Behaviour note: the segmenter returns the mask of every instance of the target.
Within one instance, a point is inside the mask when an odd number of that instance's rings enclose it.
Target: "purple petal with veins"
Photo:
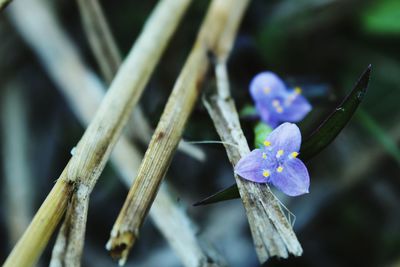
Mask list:
[[[255,106],[257,111],[258,112],[260,116],[262,121],[267,122],[270,127],[275,128],[278,124],[279,123],[276,116],[274,116],[273,112],[271,112],[269,108],[265,105],[259,102],[257,102]]]
[[[312,107],[305,97],[301,95],[296,95],[294,98],[287,107],[285,107],[283,112],[280,117],[281,117],[281,121],[285,121],[296,122],[301,121],[312,109]]]
[[[286,160],[282,166],[282,172],[276,172],[271,176],[270,183],[274,185],[277,188],[284,193],[289,196],[296,196],[308,193],[309,191],[310,180],[308,172],[306,167],[302,161],[296,158]]]
[[[240,160],[236,165],[234,171],[244,179],[259,183],[265,183],[267,182],[267,178],[263,176],[263,172],[265,159],[263,159],[263,150],[259,149],[255,149],[248,154],[242,158]]]
[[[300,151],[301,141],[301,134],[299,129],[296,124],[290,123],[283,123],[269,134],[266,140],[270,142],[274,150],[282,150],[289,153],[296,152]]]

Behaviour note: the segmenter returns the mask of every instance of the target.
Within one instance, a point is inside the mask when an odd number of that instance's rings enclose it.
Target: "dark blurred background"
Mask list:
[[[242,23],[229,63],[229,71],[233,95],[239,110],[251,102],[247,87],[253,76],[261,71],[270,70],[281,76],[289,85],[300,85],[314,107],[312,112],[300,125],[305,138],[328,115],[350,90],[368,64],[373,64],[370,85],[364,102],[355,116],[334,143],[307,164],[311,177],[310,194],[294,198],[276,194],[296,216],[295,230],[304,249],[303,257],[286,260],[271,260],[264,266],[400,266],[400,108],[400,0],[325,0],[269,1],[253,0]],[[2,191],[0,209],[0,259],[4,261],[17,237],[38,208],[69,159],[71,148],[78,142],[84,130],[63,97],[31,49],[22,39],[15,29],[7,11],[0,13],[0,53],[1,147],[0,180]],[[231,168],[222,145],[199,145],[207,154],[206,162],[199,162],[181,153],[177,153],[170,168],[168,177],[178,196],[177,202],[185,208],[198,224],[200,234],[212,243],[227,260],[230,266],[258,266],[241,200],[194,208],[192,203],[234,182]],[[141,98],[141,104],[149,121],[155,127],[168,96],[189,52],[209,2],[197,0],[193,2]],[[127,193],[111,166],[107,166],[96,187],[91,198],[83,266],[109,266],[112,262],[104,249],[111,228]],[[152,1],[101,1],[122,54],[126,55],[156,2]],[[139,240],[126,266],[181,266],[178,259],[151,222],[147,219]],[[67,32],[79,48],[85,61],[100,75],[83,30],[75,1],[48,1]],[[199,102],[186,128],[184,137],[190,141],[219,140],[205,109]],[[6,175],[26,177],[28,182],[17,209],[26,215],[26,221],[10,223],[13,209],[6,203],[13,187],[5,187]],[[241,124],[252,147],[254,121],[244,119]],[[42,258],[41,265],[47,266],[51,251],[51,244]]]

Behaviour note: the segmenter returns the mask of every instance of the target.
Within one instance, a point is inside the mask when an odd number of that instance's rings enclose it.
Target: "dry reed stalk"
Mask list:
[[[302,253],[302,249],[290,224],[281,208],[279,200],[274,196],[267,185],[254,183],[244,180],[235,174],[235,178],[246,211],[256,250],[259,259],[261,263],[265,262],[269,257],[276,256],[282,258],[286,258],[291,254],[299,257]],[[229,158],[233,166],[244,156],[250,152],[250,150],[241,128],[237,111],[229,91],[229,82],[224,58],[220,60],[217,58],[215,69],[217,80],[218,93],[214,93],[209,96],[203,101],[213,121],[221,140],[226,144],[225,147]]]
[[[67,267],[77,267],[81,266],[81,260],[85,239],[87,217],[89,202],[90,190],[85,184],[77,184],[68,207],[67,212],[56,241],[53,251],[51,261],[49,266],[52,267],[62,266]],[[62,254],[58,254],[57,251],[62,251]]]
[[[210,64],[209,59],[210,52],[217,54],[230,49],[238,26],[249,1],[241,0],[228,1],[224,0],[214,0],[210,6],[193,48],[174,87],[151,141],[133,185],[130,190],[128,196],[112,230],[110,239],[107,243],[107,247],[115,257],[119,259],[119,264],[124,264],[127,258],[130,249],[137,239],[141,225],[156,195],[160,184],[165,174],[182,134],[183,130],[201,90],[202,84]]]
[[[77,0],[81,17],[85,32],[89,42],[90,46],[102,73],[102,75],[107,83],[111,83],[119,66],[121,65],[122,59],[119,52],[104,14],[98,0]]]
[[[115,75],[122,61],[119,51],[104,14],[98,0],[77,0],[81,17],[85,32],[88,38],[90,46],[106,82],[110,83]],[[150,142],[151,136],[153,131],[146,120],[142,110],[139,105],[135,109],[128,124],[127,131],[128,135],[139,140],[141,142],[146,145]],[[179,150],[196,159],[202,161],[205,159],[205,155],[202,150],[181,140],[178,147]]]
[[[79,119],[85,126],[89,123],[101,101],[105,91],[101,84],[87,68],[80,58],[78,53],[55,19],[53,18],[50,24],[42,25],[39,21],[36,29],[28,29],[30,33],[36,33],[28,37],[24,36],[33,47],[40,58],[45,62],[44,66],[65,96]],[[205,261],[222,267],[224,261],[217,255],[212,247],[206,246],[204,242],[197,237],[197,233],[193,223],[182,208],[178,206],[166,188],[160,191],[159,197],[163,201],[156,201],[150,215],[152,219],[178,255],[185,266],[190,267],[204,266]],[[127,186],[131,185],[131,179],[138,169],[142,156],[123,135],[115,147],[111,159]],[[68,227],[71,220],[67,220],[68,224],[63,224],[53,250],[52,259],[50,266],[61,266],[65,262],[68,236],[70,232]],[[55,59],[50,60],[53,54],[49,51],[54,51],[59,56]],[[164,213],[173,213],[173,217],[164,218]],[[66,71],[73,73],[66,75],[71,79],[62,79]],[[20,14],[19,18],[29,16],[30,13]],[[175,225],[180,225],[180,232],[175,231]],[[40,30],[46,35],[46,39],[41,38]],[[81,84],[82,88],[76,88],[77,84]]]
[[[70,160],[43,204],[36,214],[31,223],[6,260],[3,266],[31,266],[35,264],[47,243],[50,237],[65,211],[68,202],[77,184],[86,186],[89,195],[103,169],[112,149],[119,137],[133,107],[137,102],[151,73],[159,59],[163,50],[175,29],[189,2],[188,0],[163,0],[157,7],[149,19],[141,35],[119,70],[100,106],[95,117],[85,132],[82,138],[76,147],[75,155]],[[34,1],[17,1],[10,8],[11,16],[20,31],[24,31],[24,23],[37,24],[35,20],[41,20],[45,23],[51,22],[39,2],[33,5]],[[26,9],[35,15],[17,21],[16,17],[22,9]],[[154,42],[154,36],[158,36],[158,42]],[[25,35],[30,36],[35,33],[25,33]],[[147,67],[136,68],[143,65]]]
[[[87,125],[94,115],[104,90],[101,85],[83,63],[74,46],[53,17],[52,23],[45,25],[37,25],[46,35],[46,39],[41,38],[37,30],[29,30],[36,33],[30,42],[35,44],[35,51],[44,62],[49,62],[52,54],[47,51],[56,51],[58,58],[51,60],[52,65],[46,64],[44,65],[73,109],[82,124]],[[216,266],[224,266],[224,260],[209,246],[197,237],[197,233],[193,223],[182,208],[178,206],[167,187],[161,190],[150,213],[152,219],[158,228],[178,255],[185,266],[190,267],[204,266],[205,262]],[[75,266],[79,264],[79,256],[71,256],[81,252],[75,248],[82,247],[83,238],[79,239],[75,235],[71,236],[71,233],[84,233],[84,225],[81,220],[77,220],[82,231],[75,231],[73,225],[71,228],[71,210],[78,208],[82,212],[78,214],[85,215],[87,204],[86,198],[82,198],[82,208],[71,205],[67,213],[65,221],[61,228],[56,242],[54,246],[50,266],[63,266],[69,263]],[[112,162],[128,187],[132,184],[131,178],[136,173],[142,158],[139,152],[123,135],[116,145],[111,156]],[[70,80],[61,79],[56,69],[60,69],[64,72],[74,72],[67,76],[75,78]],[[80,83],[85,85],[79,89],[79,94],[74,92],[78,89],[73,86]],[[175,214],[166,219],[164,214]],[[58,33],[56,40],[53,33]],[[175,231],[178,225],[180,231]]]

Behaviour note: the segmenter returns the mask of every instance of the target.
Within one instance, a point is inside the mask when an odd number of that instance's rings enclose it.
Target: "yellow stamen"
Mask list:
[[[262,156],[263,159],[266,159],[267,158],[266,153],[263,153]]]
[[[282,149],[278,151],[276,155],[277,158],[280,158],[284,153],[284,149],[283,151]]]
[[[264,170],[263,173],[264,178],[265,177],[269,177],[270,176],[270,172],[268,170]]]
[[[278,107],[280,106],[280,101],[278,100],[273,100],[272,105],[277,108]]]
[[[298,158],[296,157],[300,154],[297,152],[292,152],[291,155],[293,158]]]
[[[283,112],[283,108],[279,106],[279,107],[276,108],[276,110],[278,113],[282,113]]]
[[[271,91],[272,90],[268,87],[265,87],[263,90],[265,94],[269,94]]]
[[[302,89],[299,87],[295,87],[295,89],[294,89],[296,94],[298,94],[298,95],[302,93]]]
[[[277,169],[277,172],[280,173],[282,172],[284,168],[281,166],[280,165]]]
[[[265,142],[263,144],[267,147],[271,146],[271,142],[267,141],[263,141]]]

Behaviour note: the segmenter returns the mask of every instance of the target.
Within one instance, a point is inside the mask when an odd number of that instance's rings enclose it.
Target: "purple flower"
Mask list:
[[[255,103],[256,108],[262,120],[274,128],[282,122],[298,122],[304,118],[312,108],[306,98],[301,95],[301,90],[299,87],[289,90],[287,88],[280,78],[275,74],[271,72],[262,72],[254,77],[250,84],[250,92]]]
[[[273,185],[284,193],[290,196],[298,196],[309,192],[310,178],[306,167],[302,161],[297,158],[301,143],[301,134],[299,129],[295,124],[289,123],[283,123],[269,134],[264,142],[264,147],[260,149],[255,149],[241,159],[235,167],[235,172],[244,179],[259,183],[268,183]]]

